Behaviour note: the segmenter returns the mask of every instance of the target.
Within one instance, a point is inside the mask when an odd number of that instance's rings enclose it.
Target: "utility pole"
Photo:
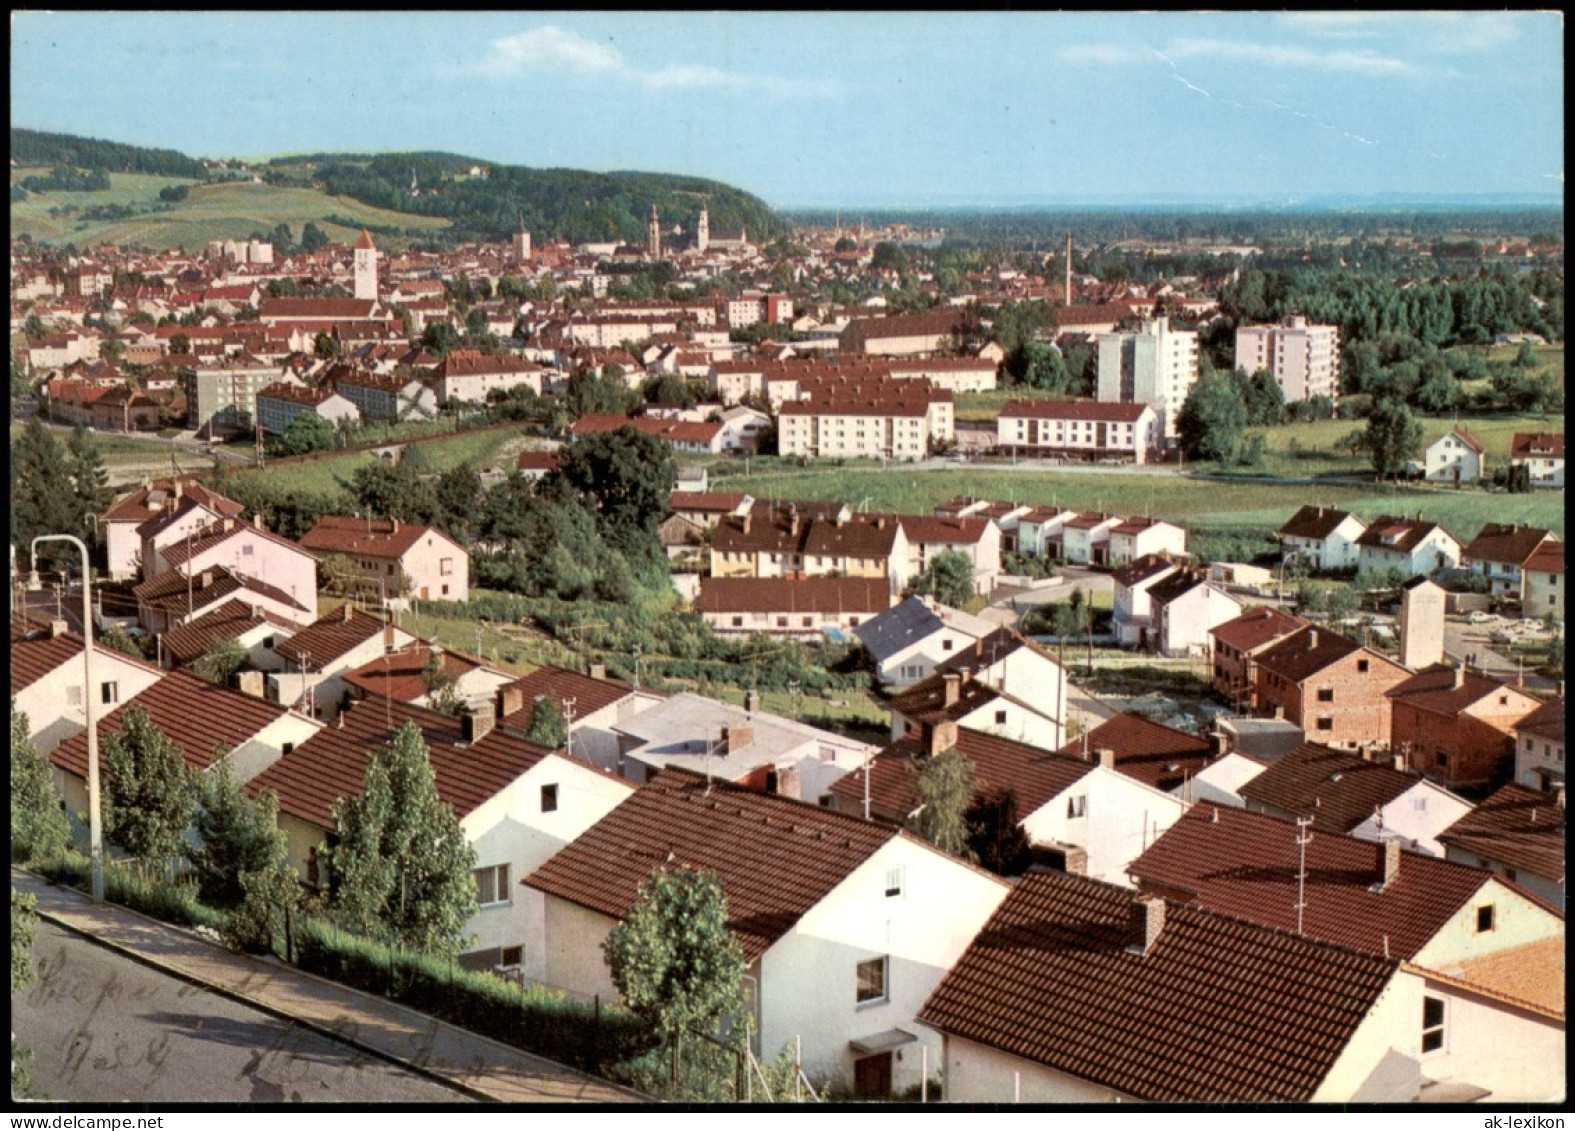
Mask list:
[[[1297,919],[1297,935],[1303,934],[1304,912],[1306,905],[1305,894],[1306,870],[1306,849],[1313,839],[1311,831],[1312,817],[1296,818],[1297,831],[1297,843],[1299,850],[1298,883],[1298,892],[1296,905]]]
[[[572,754],[572,729],[575,711],[576,699],[572,696],[565,696],[560,699],[561,708],[565,721],[565,743],[564,748],[566,754]]]
[[[641,683],[641,658],[642,652],[641,647],[637,642],[633,646],[634,674],[633,687],[638,690]]]

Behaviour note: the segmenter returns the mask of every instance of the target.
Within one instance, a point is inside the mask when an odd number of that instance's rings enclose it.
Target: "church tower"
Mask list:
[[[654,261],[661,259],[661,233],[659,220],[656,207],[653,201],[648,225],[648,250],[650,259]]]
[[[359,299],[368,299],[375,300],[377,296],[377,284],[376,251],[368,231],[364,228],[354,248],[354,298]]]
[[[702,253],[707,251],[710,241],[710,234],[708,208],[703,202],[699,212],[696,235],[696,249]]]

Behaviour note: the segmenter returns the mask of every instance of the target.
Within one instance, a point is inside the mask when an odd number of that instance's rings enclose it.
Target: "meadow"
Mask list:
[[[258,231],[270,232],[278,223],[288,224],[297,239],[306,222],[314,222],[335,242],[352,244],[359,230],[327,221],[328,215],[338,215],[358,224],[435,231],[448,227],[447,219],[417,216],[368,206],[347,198],[330,196],[314,189],[282,187],[240,181],[206,184],[165,177],[113,173],[109,190],[94,192],[48,192],[11,205],[12,236],[26,234],[38,242],[186,248],[197,251],[212,239],[243,239]],[[50,210],[65,207],[84,209],[109,205],[148,207],[159,204],[158,190],[177,183],[191,185],[190,195],[167,211],[148,212],[123,220],[82,220],[76,215],[50,216]],[[378,237],[391,248],[402,247],[408,240]],[[39,170],[12,170],[12,182]]]

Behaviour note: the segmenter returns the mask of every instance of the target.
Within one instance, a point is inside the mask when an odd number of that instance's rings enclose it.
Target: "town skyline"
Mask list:
[[[33,12],[13,15],[12,116],[17,125],[174,149],[207,159],[305,152],[443,151],[498,164],[680,173],[714,178],[752,192],[776,208],[1016,207],[1049,204],[1246,202],[1291,205],[1327,200],[1491,197],[1557,203],[1563,190],[1562,29],[1558,13],[1381,13],[1077,14],[583,13],[207,14]],[[91,85],[116,98],[88,97],[63,52],[89,30],[103,47]]]

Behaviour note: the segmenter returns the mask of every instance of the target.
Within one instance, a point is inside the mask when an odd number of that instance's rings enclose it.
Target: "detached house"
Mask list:
[[[141,488],[118,500],[98,519],[105,538],[109,572],[114,581],[135,578],[141,575],[143,540],[138,530],[144,524],[173,510],[187,498],[205,510],[207,522],[225,518],[239,519],[243,510],[241,505],[210,490],[194,479],[182,477],[147,480]]]
[[[1521,784],[1554,795],[1561,793],[1565,782],[1565,699],[1561,696],[1543,704],[1516,724],[1514,730],[1516,737],[1515,780]]]
[[[1463,483],[1477,483],[1483,478],[1485,471],[1485,447],[1462,428],[1456,427],[1428,446],[1424,453],[1423,468],[1424,478],[1430,482]]]
[[[1488,523],[1462,551],[1461,564],[1471,569],[1474,574],[1487,578],[1493,593],[1511,596],[1524,602],[1526,587],[1526,570],[1542,559],[1543,550],[1554,550],[1562,556],[1562,541],[1556,534],[1544,529],[1514,523],[1508,524]]]
[[[1563,580],[1565,570],[1563,542],[1545,542],[1522,566],[1522,615],[1539,618],[1552,614],[1560,623],[1566,620],[1566,598]]]
[[[1304,563],[1320,573],[1356,569],[1359,557],[1358,541],[1368,528],[1362,520],[1347,512],[1320,506],[1303,506],[1276,532],[1282,548],[1282,558],[1287,564]]]
[[[1510,448],[1510,461],[1512,466],[1528,465],[1532,486],[1563,488],[1564,484],[1564,433],[1515,433]]]
[[[428,600],[466,601],[469,597],[469,556],[464,547],[434,528],[416,524],[328,515],[321,518],[300,540],[301,547],[320,559],[333,555],[347,562],[354,575],[354,581],[363,591],[393,597],[408,596]]]
[[[27,715],[30,740],[38,751],[48,755],[57,745],[86,728],[83,679],[82,637],[68,630],[64,621],[53,621],[47,629],[30,629],[19,623],[12,627],[10,646],[11,695],[16,711]],[[160,679],[163,673],[157,668],[111,648],[96,644],[93,656],[95,689],[94,709],[100,717],[125,700],[135,697]]]
[[[910,549],[910,575],[918,575],[925,571],[937,555],[946,552],[958,552],[968,559],[973,571],[973,585],[976,593],[987,594],[994,588],[995,579],[1001,570],[1002,528],[988,518],[946,518],[902,515],[896,517],[904,532]]]
[[[1507,780],[1513,771],[1515,725],[1540,707],[1539,701],[1510,685],[1464,668],[1434,665],[1386,689],[1391,709],[1390,739],[1395,750],[1403,755],[1409,768],[1439,780],[1451,788],[1481,791],[1498,781]]]
[[[1306,627],[1258,653],[1255,695],[1259,712],[1284,718],[1302,729],[1309,739],[1325,745],[1352,747],[1369,743],[1387,744],[1390,740],[1390,705],[1384,694],[1411,675],[1406,669],[1373,650],[1323,628]]]
[[[1148,596],[1153,612],[1149,641],[1152,648],[1167,656],[1204,654],[1207,650],[1210,630],[1238,616],[1242,607],[1241,602],[1199,573],[1182,569],[1148,588]]]
[[[1400,570],[1410,576],[1427,576],[1444,569],[1454,568],[1460,563],[1461,543],[1440,525],[1423,520],[1419,512],[1415,519],[1385,515],[1376,517],[1358,540],[1358,569],[1370,571]]]
[[[662,772],[523,881],[545,899],[546,982],[580,995],[616,1000],[617,992],[603,960],[601,944],[632,906],[641,883],[657,868],[714,869],[724,887],[730,928],[742,943],[753,1052],[766,1061],[799,1042],[804,1070],[873,1097],[887,1097],[919,1083],[922,1063],[940,1066],[940,1040],[915,1021],[923,1003],[1010,890],[1003,880],[941,852],[905,831],[671,768]]]
[[[937,603],[928,597],[914,596],[858,626],[852,631],[875,660],[877,677],[895,689],[926,679],[940,662],[971,647],[976,642],[997,631],[996,624]]]

